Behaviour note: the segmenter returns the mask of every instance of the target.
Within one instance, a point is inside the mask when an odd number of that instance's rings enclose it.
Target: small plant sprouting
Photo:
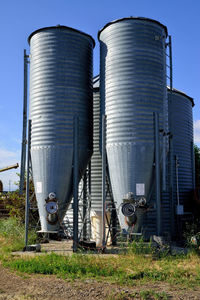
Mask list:
[[[141,300],[147,300],[147,299],[149,300],[153,299],[151,300],[167,300],[169,299],[168,295],[164,292],[157,292],[151,289],[149,290],[143,290],[139,292],[141,293],[139,293],[141,298],[143,299]]]

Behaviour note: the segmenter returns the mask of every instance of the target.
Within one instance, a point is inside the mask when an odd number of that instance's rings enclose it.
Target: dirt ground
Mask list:
[[[60,279],[54,276],[36,275],[26,275],[26,276],[11,272],[0,265],[0,300],[4,299],[9,300],[51,300],[75,299],[80,300],[105,299],[141,299],[138,293],[142,290],[153,290],[159,293],[163,291],[168,295],[169,299],[200,299],[200,289],[196,290],[176,289],[165,283],[157,283],[152,285],[144,286],[123,287],[104,282],[97,282],[94,280],[88,280],[82,281],[76,280],[71,282],[66,280]]]

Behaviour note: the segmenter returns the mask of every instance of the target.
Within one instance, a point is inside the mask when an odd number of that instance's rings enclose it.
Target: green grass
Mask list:
[[[192,288],[200,286],[200,258],[196,253],[191,253],[186,256],[181,255],[177,256],[172,256],[166,255],[160,256],[155,260],[155,254],[150,244],[141,241],[132,243],[129,248],[126,254],[119,254],[114,256],[110,255],[106,256],[87,254],[75,254],[71,256],[65,256],[54,254],[45,254],[33,257],[26,257],[22,258],[16,257],[10,254],[11,251],[22,250],[24,246],[24,225],[19,223],[14,217],[0,222],[0,258],[4,266],[10,268],[23,274],[53,274],[59,277],[73,279],[78,278],[80,279],[93,278],[97,280],[104,280],[117,283],[123,285],[128,285],[152,283],[160,281],[169,283],[175,285]],[[36,234],[30,230],[29,237],[29,243],[35,243]],[[152,295],[155,299],[156,295]]]
[[[21,272],[41,274],[54,274],[58,275],[62,277],[71,278],[94,277],[92,278],[109,277],[119,277],[124,274],[123,270],[118,269],[111,263],[104,264],[104,260],[98,259],[91,256],[83,255],[62,256],[55,254],[50,254],[43,256],[38,256],[33,258],[25,259],[16,259],[12,260],[8,259],[4,262],[4,266],[8,266],[15,270],[17,270]]]
[[[10,218],[0,220],[0,252],[3,253],[9,253],[13,251],[15,251],[22,250],[24,246],[25,242],[25,228],[24,224],[21,224],[17,219],[13,217],[8,217]],[[36,241],[36,234],[33,230],[29,230],[29,244],[35,243]]]
[[[182,285],[186,287],[194,287],[200,285],[200,268],[197,266],[200,264],[200,260],[198,256],[174,257],[164,258],[158,261],[154,261],[151,257],[147,257],[135,255],[124,255],[101,257],[102,256],[84,255],[78,254],[70,256],[63,256],[55,254],[48,254],[50,255],[45,255],[28,258],[11,258],[9,257],[3,258],[3,265],[17,271],[30,274],[34,273],[39,274],[54,274],[60,277],[73,279],[78,278],[86,279],[87,278],[94,278],[100,280],[104,280],[121,284],[132,285],[139,282],[144,284],[148,282],[164,281],[175,285]]]

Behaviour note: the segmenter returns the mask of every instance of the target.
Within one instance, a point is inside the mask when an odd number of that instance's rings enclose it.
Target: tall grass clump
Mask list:
[[[128,249],[128,253],[131,254],[143,255],[146,254],[153,254],[154,250],[154,249],[153,245],[151,241],[150,242],[146,242],[141,238],[138,240],[134,240],[130,243],[129,244]]]
[[[1,252],[9,252],[21,250],[23,249],[25,240],[25,228],[24,224],[20,222],[17,218],[13,217],[8,217],[10,218],[0,220],[0,238],[1,242],[0,247]],[[29,243],[34,243],[36,240],[36,234],[33,230],[29,230]]]

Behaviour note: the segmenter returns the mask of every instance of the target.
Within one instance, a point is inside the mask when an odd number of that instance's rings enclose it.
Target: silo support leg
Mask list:
[[[106,245],[106,241],[105,222],[105,213],[106,195],[106,157],[106,137],[105,133],[106,129],[106,117],[104,114],[102,117],[102,249],[104,249]]]
[[[25,215],[25,250],[27,250],[28,244],[28,236],[29,218],[29,183],[30,165],[30,150],[31,132],[31,120],[29,120],[28,125],[28,143],[27,166],[27,171],[26,188],[26,198]]]
[[[155,171],[156,189],[156,210],[157,228],[157,235],[160,236],[161,234],[161,225],[162,227],[161,220],[161,196],[160,181],[160,155],[159,128],[159,114],[154,112],[154,138],[155,160]]]
[[[28,57],[26,53],[26,50],[24,50],[24,79],[23,104],[23,121],[22,140],[21,158],[20,175],[20,184],[19,191],[20,195],[22,195],[24,187],[24,181],[25,171],[26,165],[25,167],[26,159],[26,139],[27,121],[27,80],[27,71]]]
[[[79,135],[78,131],[79,123],[79,119],[77,115],[75,115],[74,118],[74,125],[73,144],[74,148],[73,165],[73,252],[77,252],[78,244],[78,163],[78,146],[79,148],[78,141],[78,135]]]

